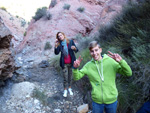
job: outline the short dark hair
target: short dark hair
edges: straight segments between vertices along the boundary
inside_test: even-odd
[[[97,41],[93,41],[89,43],[89,50],[90,50],[95,47],[98,46],[99,46],[100,49],[100,43],[99,45]]]

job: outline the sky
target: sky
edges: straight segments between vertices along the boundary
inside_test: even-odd
[[[18,16],[23,18],[27,21],[30,21],[33,16],[34,16],[36,11],[37,11],[37,8],[46,7],[44,6],[49,7],[49,5],[51,1],[52,0],[0,0],[0,7],[5,7],[8,12],[15,16]]]

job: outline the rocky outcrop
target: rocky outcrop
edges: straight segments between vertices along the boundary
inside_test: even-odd
[[[3,22],[5,25],[10,31],[13,37],[12,38],[13,47],[15,50],[22,41],[25,34],[26,29],[28,25],[27,23],[24,19],[17,16],[16,17],[5,11],[1,9],[0,10],[0,16],[3,21]]]
[[[2,19],[0,17],[0,86],[3,85],[4,85],[4,81],[9,78],[12,77],[13,73],[15,69],[14,62],[13,58],[11,54],[12,53],[11,50],[10,46],[12,46],[11,44],[11,40],[12,36],[10,31],[4,24]]]

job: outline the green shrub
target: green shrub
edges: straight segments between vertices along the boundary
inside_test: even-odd
[[[42,104],[46,106],[48,103],[47,98],[48,100],[48,98],[44,91],[40,91],[40,90],[36,88],[33,90],[32,97],[38,99]]]
[[[41,7],[43,8],[38,8],[34,17],[32,18],[36,21],[43,17],[47,15],[47,7]]]
[[[49,43],[51,42],[46,42],[44,49],[45,50],[51,49],[52,47],[53,46]]]
[[[85,8],[84,7],[80,7],[76,10],[79,11],[80,13],[84,12]]]
[[[24,35],[25,37],[27,33],[27,32],[25,30]]]
[[[7,11],[8,10],[4,7],[1,7],[0,9],[5,10],[3,11]]]
[[[57,1],[56,0],[52,0],[50,6],[50,7],[54,7],[57,3]]]
[[[55,67],[55,68],[60,75],[62,75],[62,67],[61,69],[59,61],[60,59],[60,53],[59,55],[55,55],[54,57],[49,60],[51,66]]]
[[[80,34],[76,35],[75,39],[77,40],[78,44],[78,48],[80,48],[80,50],[87,48],[89,43],[93,40],[94,39],[92,39],[89,37],[84,37]]]
[[[71,9],[70,8],[70,5],[68,4],[64,4],[63,8],[67,10]]]
[[[25,20],[21,20],[21,27],[24,27],[26,25],[26,21]]]

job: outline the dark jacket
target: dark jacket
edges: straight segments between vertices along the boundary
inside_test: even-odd
[[[75,46],[76,48],[75,52],[78,52],[78,49],[75,44],[73,40],[70,40],[69,44],[68,45],[68,53],[70,54],[71,58],[71,65],[73,68],[73,64],[76,59],[74,52],[71,48],[71,46]],[[57,56],[58,55],[60,51],[61,53],[60,62],[60,66],[61,66],[63,70],[64,66],[64,57],[63,50],[63,46],[61,44],[56,48],[55,47],[54,52]]]

